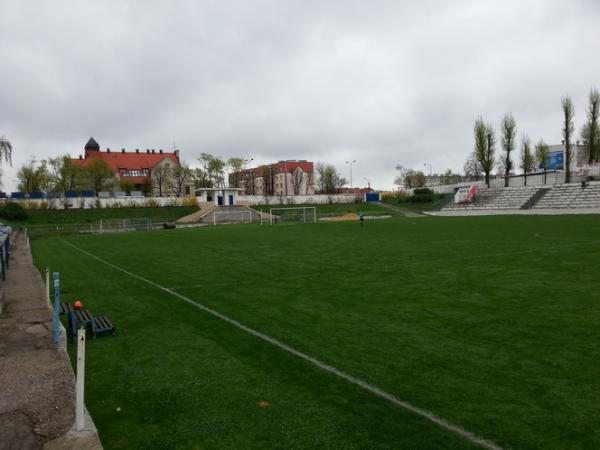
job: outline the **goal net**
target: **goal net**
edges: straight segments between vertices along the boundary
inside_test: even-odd
[[[144,231],[152,229],[152,223],[151,219],[147,218],[136,218],[134,219],[104,219],[100,220],[99,225],[99,232],[128,231]]]
[[[317,220],[315,207],[288,207],[286,208],[272,208],[269,210],[270,220],[270,224],[274,224],[280,222],[299,222],[303,223],[310,222],[316,222]]]
[[[214,212],[213,217],[213,225],[224,224],[237,224],[252,223],[252,211],[237,211],[218,211]]]

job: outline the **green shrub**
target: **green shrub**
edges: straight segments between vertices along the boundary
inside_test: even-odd
[[[427,194],[434,194],[433,190],[432,190],[428,188],[416,188],[418,189],[414,189],[413,194],[415,196]]]
[[[433,202],[436,198],[434,194],[432,193],[430,194],[424,194],[414,195],[410,197],[410,201],[413,203],[424,203]]]
[[[0,217],[6,220],[15,220],[19,221],[28,219],[28,214],[26,210],[20,205],[16,203],[10,202],[3,206],[0,210]]]

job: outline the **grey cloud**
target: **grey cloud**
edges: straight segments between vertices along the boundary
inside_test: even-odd
[[[171,148],[175,140],[185,160],[192,162],[203,152],[251,157],[260,162],[295,157],[332,162],[345,174],[345,159],[358,159],[353,176],[357,183],[367,176],[376,187],[391,188],[396,163],[419,168],[430,162],[434,171],[459,170],[472,147],[472,123],[479,114],[497,125],[504,111],[513,111],[521,131],[550,142],[560,141],[560,98],[567,91],[574,97],[578,129],[583,121],[587,90],[598,83],[600,61],[594,57],[600,48],[600,8],[596,1],[464,1],[448,2],[427,0],[416,3],[388,1],[263,1],[83,2],[65,1],[3,4],[0,16],[0,55],[4,64],[0,76],[0,133],[10,137],[15,147],[15,168],[5,168],[4,186],[12,189],[15,169],[32,155],[43,157],[65,153],[77,154],[91,134],[106,148]]]

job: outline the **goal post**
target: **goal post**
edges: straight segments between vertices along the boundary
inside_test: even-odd
[[[213,214],[213,225],[232,223],[240,224],[248,223],[248,224],[252,223],[252,211],[215,211]]]
[[[117,231],[149,231],[152,227],[152,221],[148,218],[132,218],[128,219],[101,219],[99,222],[99,233]]]
[[[283,207],[281,208],[271,208],[269,211],[269,220],[271,225],[272,225],[280,221],[287,221],[285,222],[293,221],[305,223],[310,222],[317,222],[316,207]]]

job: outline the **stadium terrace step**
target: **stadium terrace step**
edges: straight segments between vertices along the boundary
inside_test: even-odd
[[[533,186],[498,189],[482,189],[476,196],[472,204],[462,205],[450,204],[442,209],[448,211],[482,210],[537,209],[571,209],[576,208],[580,209],[600,207],[600,182],[590,182],[584,187],[580,184],[568,184],[551,187],[541,187]]]
[[[498,189],[482,189],[476,195],[473,203],[466,205],[460,205],[452,204],[444,208],[444,210],[469,209],[519,209],[531,199],[537,192],[539,188],[535,186],[528,186],[526,187],[517,187]]]

